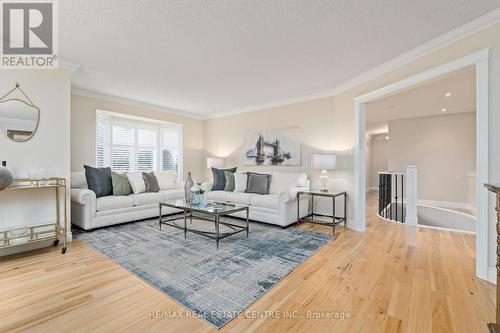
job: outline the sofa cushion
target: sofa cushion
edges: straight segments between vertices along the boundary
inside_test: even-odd
[[[146,191],[146,186],[141,172],[130,172],[126,174],[134,194],[138,194],[142,193]]]
[[[179,200],[184,199],[185,195],[184,190],[180,190],[174,189],[176,190],[162,190],[158,193],[162,193],[164,196],[164,200],[166,201]]]
[[[111,175],[111,170],[109,167],[105,168],[95,168],[84,164],[86,178],[88,187],[91,190],[96,194],[96,197],[108,196],[113,194],[112,180]]]
[[[106,196],[97,198],[97,211],[101,211],[121,208],[132,207],[134,206],[134,197],[132,196],[116,196],[110,195],[112,196]]]
[[[248,172],[247,186],[245,192],[248,193],[253,193],[260,194],[264,195],[269,194],[271,179],[271,175],[267,174],[263,174]]]
[[[268,195],[256,195],[251,197],[251,201],[250,202],[251,206],[255,207],[266,208],[275,210],[279,209],[279,198],[280,196],[276,194],[270,194]]]
[[[176,172],[172,170],[168,170],[164,171],[154,172],[155,175],[157,179],[160,190],[166,190],[175,189],[176,187],[176,178],[177,180]]]
[[[277,171],[273,171],[271,183],[270,188],[270,193],[278,194],[289,191],[291,187],[292,188],[306,185],[308,177],[308,175],[304,173],[282,172]]]
[[[135,205],[138,206],[150,204],[157,204],[160,202],[164,201],[165,194],[157,192],[150,192],[146,193],[142,193],[134,195],[134,197]]]
[[[239,193],[229,192],[226,194],[225,201],[238,204],[250,205],[251,202],[251,198],[255,196],[261,196],[257,194],[245,193]]]
[[[226,195],[231,192],[219,191],[211,191],[206,194],[206,198],[209,200],[218,201],[225,201],[226,199]]]

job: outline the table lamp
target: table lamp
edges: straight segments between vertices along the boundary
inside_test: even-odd
[[[321,170],[321,174],[320,181],[321,185],[320,192],[328,192],[327,183],[328,185],[328,179],[327,170],[334,170],[336,167],[336,155],[330,154],[313,154],[313,169]]]

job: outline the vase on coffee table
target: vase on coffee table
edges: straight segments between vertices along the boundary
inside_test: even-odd
[[[193,178],[192,180],[191,172],[187,172],[187,177],[184,188],[185,192],[185,199],[187,203],[191,203],[192,196],[191,189],[194,183]]]

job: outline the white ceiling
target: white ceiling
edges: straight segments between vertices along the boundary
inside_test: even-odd
[[[368,1],[340,0],[280,0],[256,1],[234,0],[207,1],[193,0],[172,1],[160,0],[141,1],[129,0],[65,0],[59,2],[62,10],[60,32],[61,36],[60,57],[81,65],[74,74],[73,83],[75,87],[205,116],[330,91],[350,79],[367,71],[500,6],[500,0],[427,0],[409,1],[387,0]]]
[[[375,135],[383,133],[387,133],[388,125],[388,120],[412,118],[430,116],[438,116],[457,113],[476,112],[476,70],[472,67],[460,71],[454,72],[408,90],[367,104],[366,113],[366,126],[368,135]],[[447,92],[452,94],[446,97]]]

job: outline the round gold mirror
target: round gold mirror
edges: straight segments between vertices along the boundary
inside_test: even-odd
[[[40,115],[40,110],[30,100],[26,101],[16,98],[12,98],[6,99],[4,95],[4,99],[0,99],[0,131],[8,138],[16,142],[25,142],[32,138],[36,131],[38,126]],[[18,85],[16,85],[16,89],[20,89]],[[22,94],[27,98],[27,95]]]

